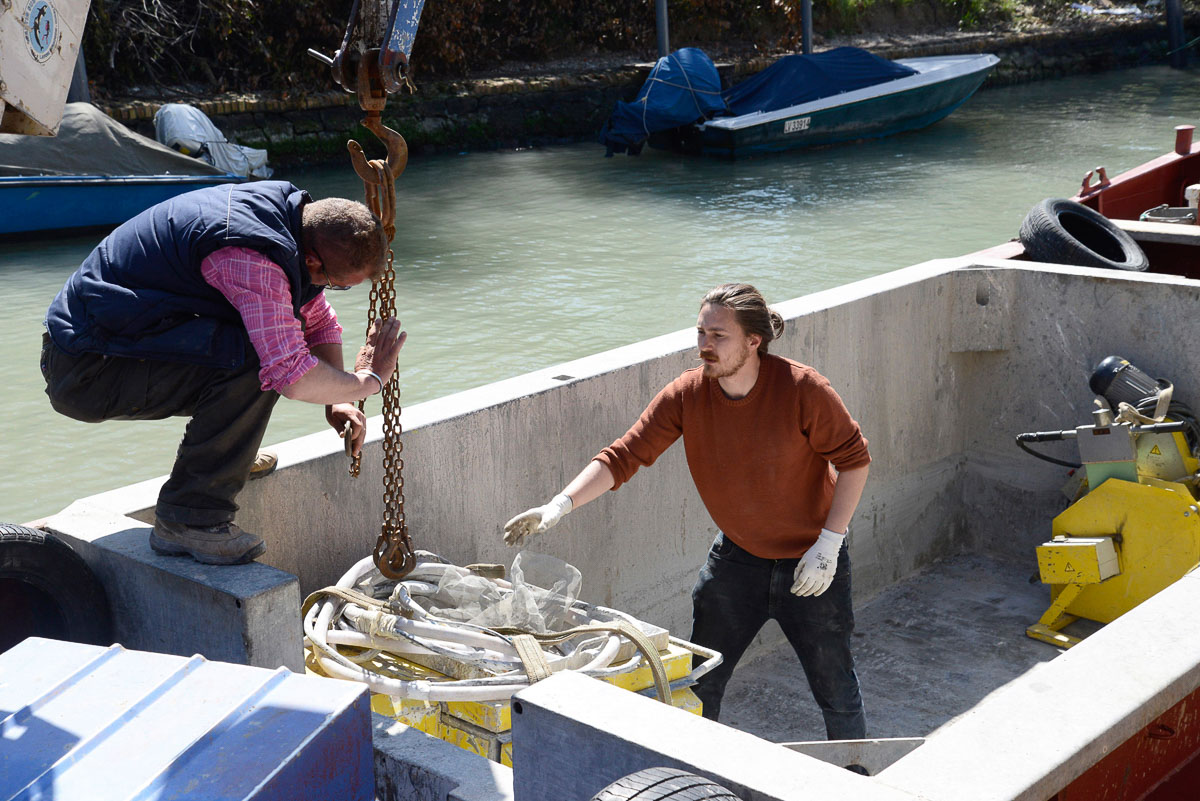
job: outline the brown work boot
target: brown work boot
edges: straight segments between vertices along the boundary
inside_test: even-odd
[[[215,565],[233,565],[247,563],[265,552],[266,546],[262,539],[243,530],[231,522],[209,527],[196,527],[157,519],[150,535],[150,545],[155,552],[164,555],[190,555],[198,562]]]
[[[277,465],[278,459],[277,454],[271,450],[259,450],[249,472],[249,479],[253,480],[261,478],[274,471]]]

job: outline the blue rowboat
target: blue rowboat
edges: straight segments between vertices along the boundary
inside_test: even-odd
[[[182,193],[216,184],[244,180],[234,175],[197,176],[160,174],[156,175],[92,175],[0,177],[0,235],[9,236],[24,234],[77,231],[115,227],[153,205]]]
[[[137,134],[87,103],[67,103],[57,137],[0,135],[0,236],[9,239],[115,227],[155,204],[185,192],[215,184],[245,180]]]

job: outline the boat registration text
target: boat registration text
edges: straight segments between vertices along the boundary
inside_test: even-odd
[[[803,117],[785,121],[783,133],[788,134],[804,131],[810,128],[811,117]]]

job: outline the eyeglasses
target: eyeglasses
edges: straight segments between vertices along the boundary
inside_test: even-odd
[[[353,287],[349,285],[339,285],[334,283],[328,273],[325,267],[325,260],[317,250],[313,247],[313,253],[317,256],[321,263],[321,274],[324,275],[326,283],[323,288],[332,291],[346,291]]]
[[[346,291],[353,287],[349,285],[339,285],[334,283],[322,266],[322,272],[325,276],[326,282],[325,289],[331,291]]]

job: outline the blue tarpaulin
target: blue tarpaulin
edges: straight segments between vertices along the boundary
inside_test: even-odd
[[[727,90],[723,95],[733,115],[773,111],[916,74],[916,70],[879,57],[858,48],[842,47],[813,55],[790,55],[782,58],[767,68]]]
[[[601,132],[601,140],[608,148],[608,155],[617,152],[637,153],[650,133],[673,128],[710,117],[726,108],[720,93],[720,80],[715,65],[704,52],[696,48],[682,48],[658,60],[633,103],[618,102],[613,113]]]
[[[786,56],[760,72],[722,93],[716,67],[704,52],[696,48],[680,49],[658,61],[632,104],[619,101],[599,137],[608,149],[607,155],[617,152],[638,153],[649,134],[691,124],[711,117],[773,111],[916,74],[916,70],[879,57],[859,48],[843,47],[817,54]]]

